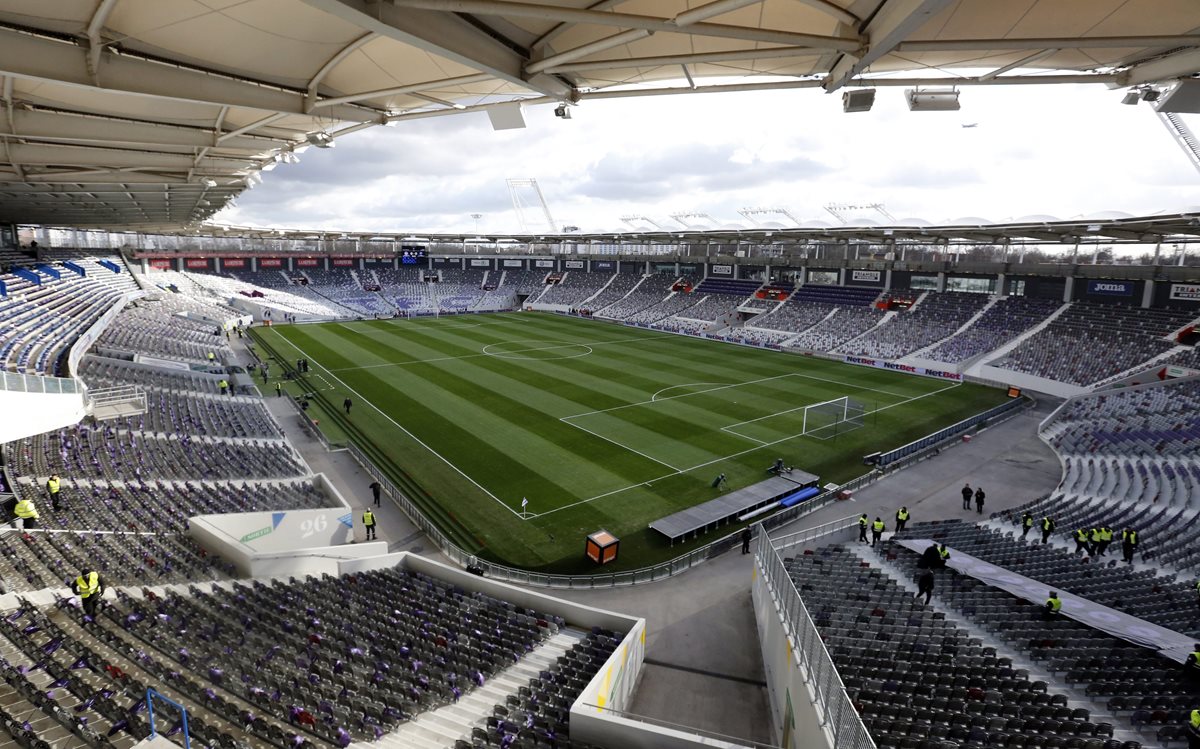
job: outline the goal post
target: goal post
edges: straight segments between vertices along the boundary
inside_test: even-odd
[[[866,409],[864,404],[847,396],[806,406],[803,411],[802,434],[825,439],[835,436],[839,433],[863,426]]]

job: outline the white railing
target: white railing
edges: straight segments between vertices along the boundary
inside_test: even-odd
[[[812,705],[820,720],[820,725],[829,735],[832,746],[838,749],[875,749],[875,744],[857,711],[794,582],[788,573],[782,557],[767,532],[758,535],[755,559],[765,584],[770,591],[803,673],[805,681],[811,690]],[[786,539],[801,534],[793,534],[780,539]]]
[[[144,413],[148,410],[146,393],[140,386],[132,385],[121,385],[111,387],[90,389],[86,391],[85,400],[85,406],[89,414],[98,419],[138,413]]]

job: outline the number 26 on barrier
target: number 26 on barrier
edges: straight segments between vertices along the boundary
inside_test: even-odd
[[[302,534],[302,538],[307,538],[317,533],[325,531],[327,527],[327,520],[325,515],[320,515],[315,518],[306,519],[301,522],[300,527]]]

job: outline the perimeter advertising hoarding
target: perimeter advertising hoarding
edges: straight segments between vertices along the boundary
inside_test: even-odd
[[[1170,300],[1196,301],[1200,301],[1200,284],[1172,284],[1170,291]]]
[[[280,258],[259,258],[258,265],[260,269],[267,268],[271,268],[278,269],[283,267],[283,260]]]
[[[221,267],[224,269],[242,269],[247,267],[247,260],[244,258],[221,258]]]
[[[332,258],[331,261],[332,265],[336,267],[354,267],[357,263],[356,258]]]
[[[491,261],[487,259],[470,259],[469,263],[470,267],[475,268],[491,268]]]
[[[592,269],[594,272],[599,271],[611,271],[615,270],[615,263],[612,261],[593,261],[592,265]]]
[[[957,373],[930,369],[923,367],[909,365],[869,358],[847,356],[843,358],[846,363],[884,369],[946,380],[961,381],[963,376]]]
[[[550,259],[538,259],[533,261],[535,268],[544,269],[554,269],[555,265],[554,260]]]
[[[211,259],[207,258],[186,258],[184,261],[184,268],[188,270],[203,270],[211,268]]]
[[[881,272],[876,270],[853,270],[851,276],[851,280],[857,282],[878,283],[881,279]]]
[[[1087,294],[1093,296],[1132,296],[1134,292],[1134,283],[1130,281],[1122,281],[1102,280],[1104,281],[1090,280],[1087,286]]]
[[[714,264],[709,266],[711,274],[716,275],[731,276],[733,272],[733,266],[725,264]]]
[[[581,260],[565,260],[564,263],[564,268],[568,270],[576,270],[585,268],[585,262]]]
[[[300,267],[311,268],[316,267],[320,264],[320,260],[316,258],[298,258],[294,260],[295,267]]]
[[[524,261],[517,259],[504,259],[502,262],[502,267],[506,269],[519,269],[523,268]]]
[[[172,261],[168,259],[153,259],[149,261],[150,267],[165,270],[171,268]]]

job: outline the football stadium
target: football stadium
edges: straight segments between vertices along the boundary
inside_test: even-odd
[[[1120,749],[1200,747],[1200,289],[1200,145],[1188,121],[1200,113],[1200,3],[1179,0],[0,0],[0,672],[0,746],[29,748],[680,749]],[[1049,212],[1096,195],[1125,202],[1063,218]],[[979,218],[1040,200],[1043,212]],[[896,218],[919,206],[957,219]]]

